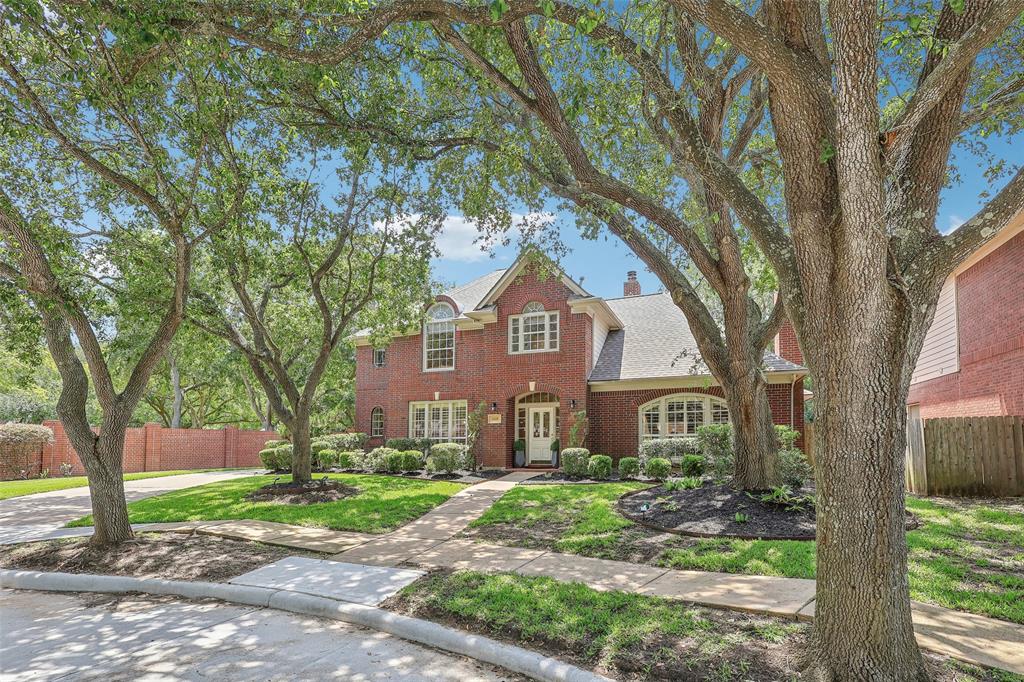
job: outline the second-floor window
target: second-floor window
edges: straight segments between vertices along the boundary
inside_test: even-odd
[[[514,354],[553,351],[558,350],[559,338],[559,311],[548,311],[538,302],[531,302],[524,306],[522,314],[510,316],[509,321],[509,353]]]
[[[386,354],[386,350],[382,348],[378,348],[373,350],[373,365],[376,367],[383,367],[385,364]]]
[[[455,334],[454,311],[451,306],[446,303],[436,303],[428,309],[423,335],[424,369],[428,371],[450,370],[454,368],[455,360]]]

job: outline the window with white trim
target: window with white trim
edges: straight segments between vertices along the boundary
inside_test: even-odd
[[[559,311],[547,311],[540,302],[529,302],[524,306],[522,314],[509,316],[509,353],[514,354],[557,351],[559,342]]]
[[[445,401],[411,402],[410,407],[409,434],[410,438],[427,439],[436,442],[465,441],[467,432],[467,400],[459,401]]]
[[[386,349],[382,348],[377,348],[373,350],[373,365],[376,367],[382,367],[385,365],[386,353]]]
[[[638,409],[640,440],[663,438],[693,437],[700,426],[707,424],[718,424],[729,423],[729,411],[725,401],[716,397],[698,394],[681,393],[661,397],[643,405]]]
[[[428,309],[426,322],[424,323],[423,340],[423,366],[426,371],[438,371],[454,369],[455,359],[455,336],[454,309],[448,303],[436,303]]]
[[[374,407],[371,412],[370,437],[384,437],[384,413],[382,407]]]

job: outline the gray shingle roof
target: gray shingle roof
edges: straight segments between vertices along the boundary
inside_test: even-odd
[[[590,376],[591,381],[697,376],[705,376],[711,374],[702,359],[685,317],[666,292],[649,295],[605,300],[608,305],[624,324],[624,329],[609,332],[597,362]],[[764,362],[768,371],[781,372],[800,371],[805,369],[770,352],[765,352]]]
[[[506,271],[505,269],[499,269],[482,276],[468,283],[444,292],[444,295],[449,297],[455,301],[459,308],[460,313],[474,310]]]

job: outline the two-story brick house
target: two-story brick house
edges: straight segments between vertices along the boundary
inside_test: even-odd
[[[634,273],[629,273],[622,298],[608,299],[593,296],[563,273],[543,276],[524,255],[508,269],[498,270],[438,296],[419,331],[393,339],[385,348],[373,348],[367,336],[356,336],[356,427],[370,434],[370,446],[382,444],[387,438],[412,437],[444,441],[465,439],[467,414],[482,403],[486,412],[477,453],[485,467],[511,467],[515,440],[525,441],[528,465],[551,465],[551,442],[567,443],[573,414],[585,409],[591,424],[586,444],[592,451],[618,457],[635,455],[642,439],[691,436],[699,425],[729,420],[721,390],[702,363],[685,318],[666,293],[642,295]],[[794,337],[781,334],[774,352],[765,352],[765,369],[775,422],[803,430],[803,369]]]

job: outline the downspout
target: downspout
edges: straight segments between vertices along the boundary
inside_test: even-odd
[[[794,394],[795,382],[797,379],[797,374],[794,373],[791,383],[790,398],[790,428],[795,430],[795,422],[794,411],[795,403]]]

